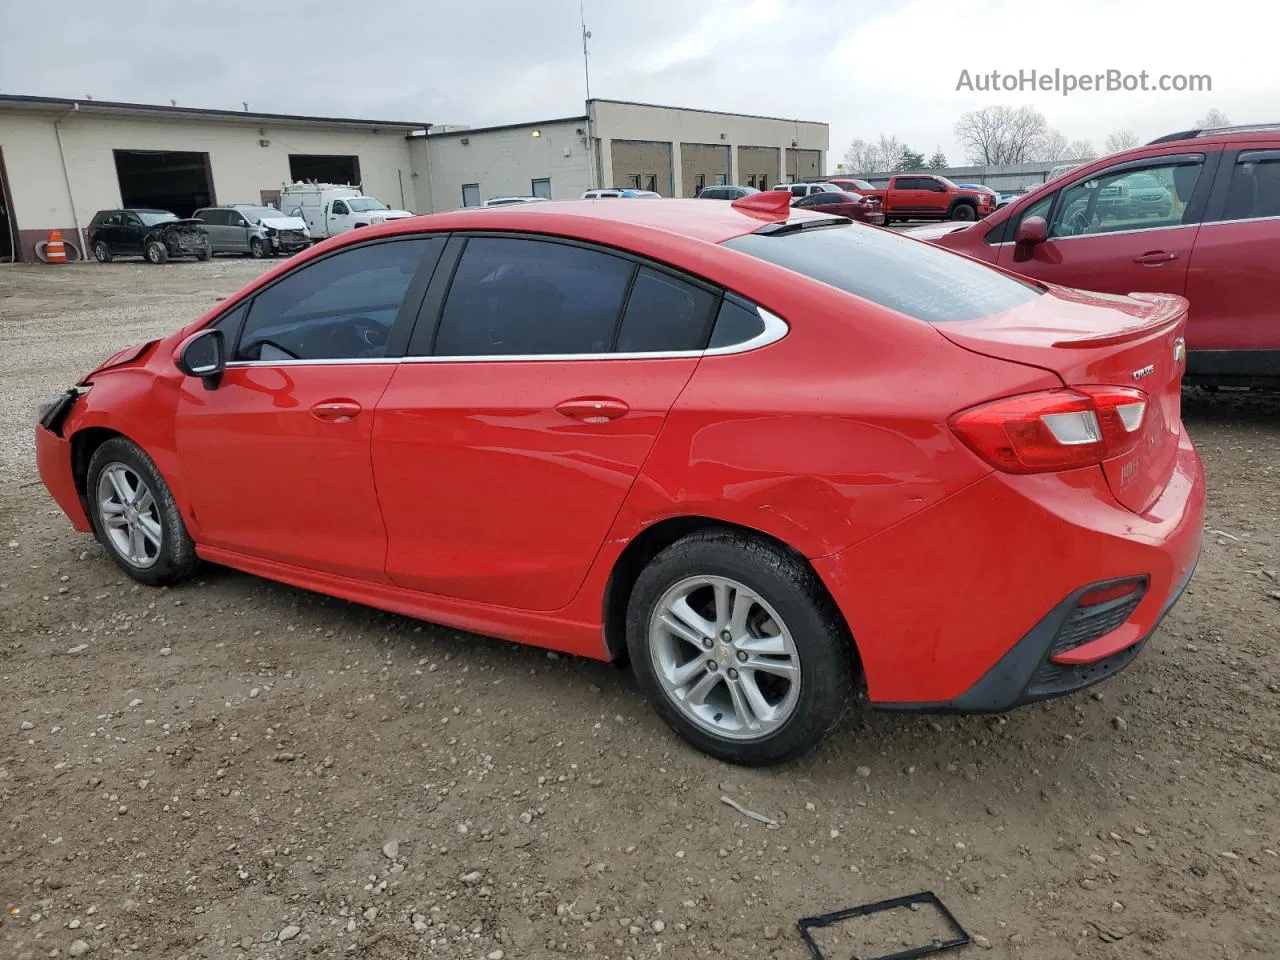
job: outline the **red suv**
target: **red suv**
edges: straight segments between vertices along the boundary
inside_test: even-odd
[[[1207,385],[1280,386],[1280,164],[1280,124],[1262,126],[1185,131],[1083,165],[1033,191],[981,222],[941,236],[930,236],[931,227],[914,235],[1046,282],[1122,295],[1137,290],[1185,295],[1191,302],[1187,339],[1187,380]]]

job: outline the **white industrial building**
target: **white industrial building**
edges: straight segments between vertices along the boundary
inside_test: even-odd
[[[182,216],[210,204],[273,202],[283,184],[298,179],[354,184],[392,206],[424,214],[474,204],[502,195],[538,195],[567,200],[597,186],[634,186],[670,196],[694,196],[703,185],[734,182],[763,187],[825,173],[830,133],[827,124],[597,99],[587,100],[583,115],[535,123],[433,132],[429,123],[315,117],[0,94],[0,259],[33,260],[35,244],[55,228],[84,251],[82,232],[97,210],[131,206],[163,208]]]

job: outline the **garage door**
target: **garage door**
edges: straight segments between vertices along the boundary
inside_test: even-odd
[[[665,197],[672,197],[672,146],[670,142],[630,140],[612,140],[610,146],[614,183],[605,185],[656,191]]]
[[[182,218],[189,217],[196,209],[216,204],[209,161],[208,153],[152,150],[113,150],[120,191],[122,206],[129,208],[145,208],[169,211]]]
[[[727,183],[729,172],[729,146],[720,144],[681,143],[682,192],[684,197],[696,197],[703,187]]]

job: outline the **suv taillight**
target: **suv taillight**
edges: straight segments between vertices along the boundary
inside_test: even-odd
[[[1091,386],[1026,394],[999,400],[962,411],[951,418],[951,428],[968,446],[998,469],[1014,473],[1050,472],[1094,465],[1128,452],[1136,445],[1146,409],[1147,395],[1136,389],[1117,386]]]

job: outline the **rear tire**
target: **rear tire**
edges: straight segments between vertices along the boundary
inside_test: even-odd
[[[168,486],[151,459],[141,448],[126,438],[116,437],[105,442],[95,450],[88,467],[85,486],[89,507],[88,514],[95,534],[113,560],[133,579],[144,584],[156,586],[175,583],[191,577],[198,563],[194,545]]]
[[[93,251],[95,259],[101,263],[112,263],[114,256],[109,246],[104,240],[99,240],[93,243]]]
[[[156,240],[152,240],[145,245],[144,252],[145,259],[150,263],[158,265],[166,263],[169,258],[168,251],[163,242]]]
[[[813,748],[846,711],[852,696],[855,653],[844,622],[812,570],[803,560],[771,542],[741,532],[724,530],[693,534],[662,551],[639,575],[630,596],[627,614],[627,646],[636,677],[658,715],[693,746],[721,760],[742,765],[768,765],[790,760]]]

